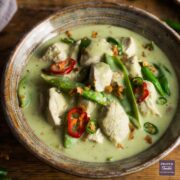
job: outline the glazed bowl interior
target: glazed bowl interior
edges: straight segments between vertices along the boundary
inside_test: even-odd
[[[180,113],[179,108],[167,130],[160,140],[148,149],[132,157],[124,159],[119,161],[106,163],[92,163],[80,161],[67,157],[60,153],[56,152],[42,142],[33,132],[26,120],[21,110],[18,105],[18,101],[16,91],[21,74],[28,60],[28,56],[39,46],[46,41],[62,32],[81,25],[92,24],[108,24],[123,27],[131,30],[155,42],[166,54],[175,70],[179,83],[180,71],[178,68],[180,67],[180,40],[178,35],[155,17],[141,10],[121,5],[106,3],[86,3],[67,8],[51,16],[34,28],[20,43],[11,57],[5,71],[3,82],[3,98],[4,96],[3,104],[5,112],[6,112],[7,120],[12,130],[19,140],[34,154],[42,160],[59,169],[76,175],[99,178],[106,177],[113,177],[128,174],[142,169],[158,161],[158,160],[166,155],[175,148],[178,144],[180,132],[180,125],[179,121],[180,117]]]

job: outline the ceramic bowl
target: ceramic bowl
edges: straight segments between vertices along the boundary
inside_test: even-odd
[[[16,93],[19,80],[23,69],[27,62],[29,54],[42,43],[55,36],[60,33],[80,25],[93,24],[108,24],[123,27],[132,30],[153,41],[165,52],[172,64],[176,72],[179,83],[180,71],[180,38],[177,33],[176,33],[156,17],[142,10],[129,6],[120,5],[109,3],[86,3],[66,8],[52,15],[39,24],[28,33],[22,40],[16,48],[6,67],[3,79],[3,105],[9,126],[20,142],[37,157],[58,169],[73,174],[83,176],[96,178],[115,177],[124,175],[139,171],[153,164],[168,154],[179,144],[180,138],[180,109],[178,109],[169,127],[160,140],[148,149],[132,157],[124,159],[119,161],[106,163],[92,163],[75,160],[56,152],[43,143],[33,132],[23,115],[21,110],[18,105],[17,93]],[[178,105],[180,102],[178,98]]]

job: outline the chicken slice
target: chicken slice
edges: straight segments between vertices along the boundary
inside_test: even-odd
[[[78,105],[84,109],[85,109],[85,110],[87,113],[89,117],[93,117],[95,113],[97,110],[97,104],[94,102],[90,101],[86,99],[83,99],[81,96],[78,103]]]
[[[43,60],[50,61],[58,62],[64,60],[68,58],[69,54],[70,46],[65,43],[61,42],[58,42],[54,44],[48,48],[44,56],[43,55]]]
[[[128,136],[129,132],[129,119],[126,113],[123,108],[119,103],[120,102],[112,102],[109,106],[105,107],[103,107],[101,112],[100,115],[101,117],[100,126],[104,134],[118,147],[123,140]]]
[[[130,77],[134,78],[135,77],[142,77],[141,71],[141,67],[138,60],[137,56],[131,56],[127,61],[126,63],[125,61],[125,64],[129,72]]]
[[[122,37],[121,40],[123,48],[123,51],[127,54],[128,58],[135,55],[136,51],[136,45],[134,39],[131,37]]]
[[[112,80],[112,84],[115,83],[119,86],[121,86],[123,83],[123,76],[124,76],[122,72],[113,72]]]
[[[160,116],[160,111],[159,113],[157,106],[156,108],[156,103],[158,96],[158,94],[153,84],[149,81],[143,81],[146,82],[148,91],[149,91],[149,94],[144,101],[139,104],[139,108],[141,113],[143,114],[141,115],[147,115],[149,111],[149,109],[151,113],[155,115]]]
[[[104,141],[104,136],[101,131],[99,127],[96,132],[93,134],[88,135],[87,139],[90,141],[92,141],[98,143],[103,143]]]
[[[94,64],[100,62],[105,53],[109,55],[113,55],[112,48],[110,44],[105,40],[107,39],[99,39],[97,38],[93,40],[89,46],[85,49],[83,54],[81,55],[80,64],[83,66],[88,66],[92,64]]]
[[[48,111],[48,115],[49,115],[48,119],[50,123],[56,126],[60,126],[62,123],[62,119],[59,117],[62,116],[64,114],[67,109],[68,105],[67,99],[65,97],[62,93],[58,93],[56,89],[57,88],[50,88],[49,91],[49,98]]]
[[[81,40],[78,41],[70,47],[70,57],[73,59],[77,60],[78,56],[79,48],[80,42],[81,44]]]
[[[103,62],[99,62],[99,63],[94,64],[91,66],[90,75],[90,83],[94,86],[96,91],[100,91],[98,92],[104,91],[105,87],[110,85],[111,83],[112,78],[113,74],[111,69],[109,65]]]

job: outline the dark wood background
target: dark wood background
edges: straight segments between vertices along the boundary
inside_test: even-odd
[[[82,178],[64,173],[57,170],[47,165],[36,158],[23,147],[16,139],[11,132],[6,122],[2,111],[2,107],[0,107],[0,166],[7,168],[12,179],[23,180],[68,180],[75,179],[85,180],[88,178]],[[19,9],[9,24],[0,34],[0,75],[2,76],[3,67],[4,67],[11,53],[15,46],[20,40],[23,36],[28,31],[41,20],[42,20],[54,12],[64,7],[81,2],[85,2],[85,0],[17,0]],[[180,20],[180,10],[177,6],[173,4],[172,0],[115,0],[109,0],[109,2],[115,2],[129,4],[143,9],[156,15],[162,19],[169,18],[176,20]],[[167,179],[171,180],[175,179],[180,180],[180,145],[172,153],[168,155],[165,159],[171,160],[175,160],[176,166],[176,175],[171,177],[165,176],[159,176],[159,163],[156,164],[140,172],[136,173],[120,178],[112,178],[114,179],[133,180],[156,179],[154,180]]]

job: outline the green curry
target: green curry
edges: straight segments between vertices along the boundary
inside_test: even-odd
[[[134,155],[143,151],[148,148],[159,139],[166,130],[176,110],[178,95],[178,83],[173,69],[169,61],[163,52],[154,43],[131,31],[123,28],[106,25],[88,25],[69,30],[46,42],[32,53],[26,66],[19,84],[18,94],[20,105],[27,120],[34,132],[44,143],[58,152],[75,159],[92,162],[99,162],[120,160]]]

